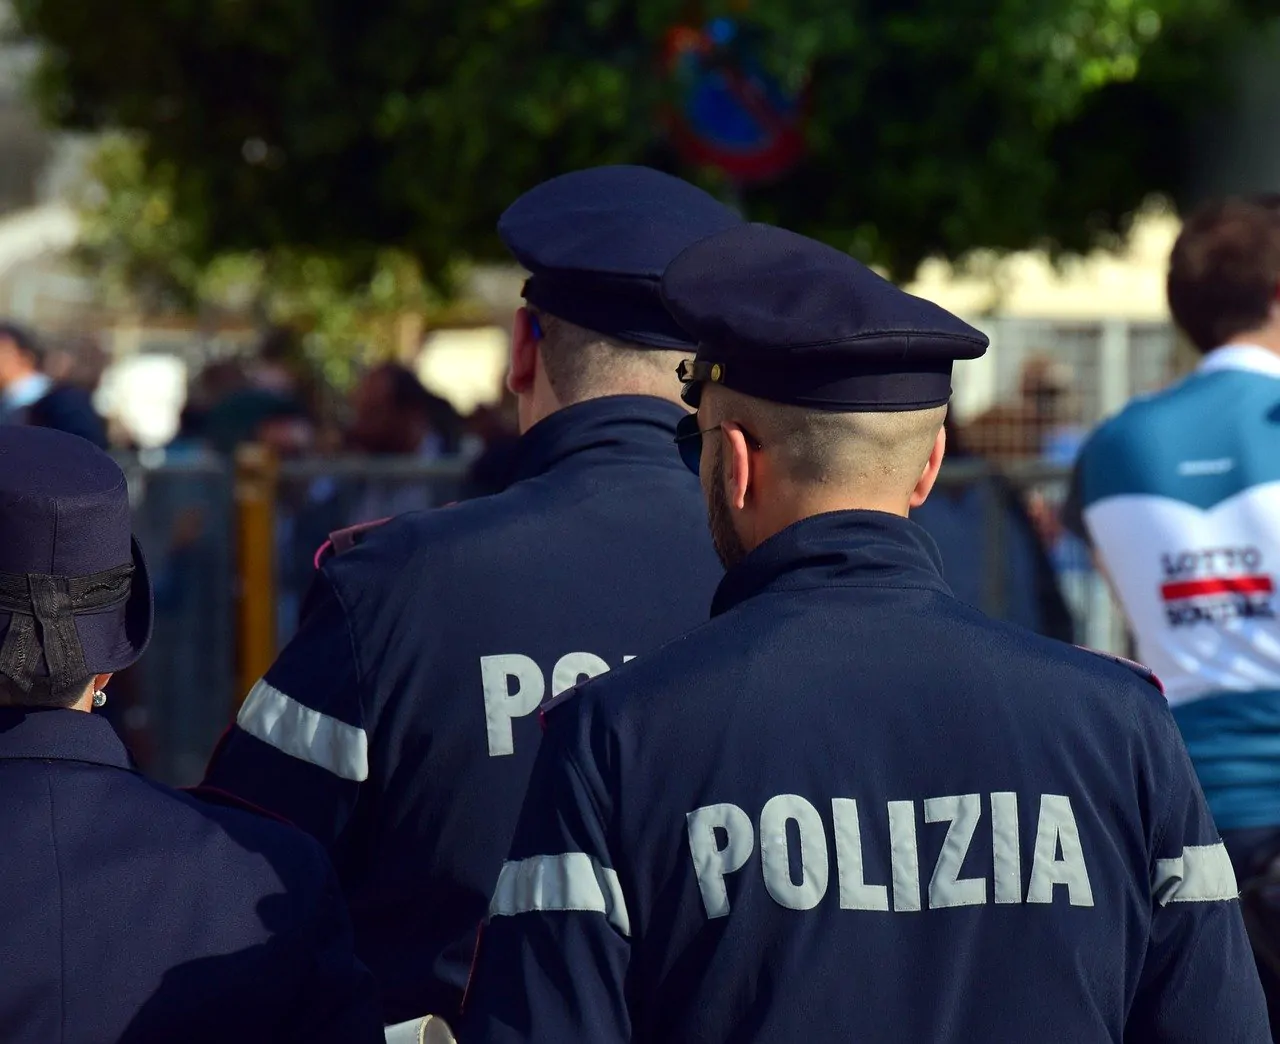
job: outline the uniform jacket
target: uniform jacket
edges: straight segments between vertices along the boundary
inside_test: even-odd
[[[242,809],[211,805],[153,782],[136,773],[123,746],[104,718],[75,710],[0,710],[0,969],[0,1038],[7,1044],[155,1044],[162,1042],[319,1042],[372,1044],[383,1039],[373,982],[354,958],[349,924],[329,862],[314,841],[290,827]]]
[[[459,1035],[466,1044],[520,1041],[746,1042],[750,1041],[977,1042],[1268,1041],[1266,1013],[1237,903],[1234,877],[1159,689],[1118,663],[986,618],[955,600],[940,577],[936,547],[914,523],[886,514],[842,511],[807,519],[770,538],[724,577],[708,624],[615,674],[588,683],[546,712],[547,731],[511,853],[498,881]]]
[[[323,564],[298,633],[251,694],[211,764],[207,781],[269,808],[309,830],[331,850],[352,908],[359,953],[380,981],[388,1022],[430,1013],[453,1018],[466,982],[476,935],[508,847],[541,733],[538,711],[541,701],[642,654],[704,620],[721,570],[711,547],[701,492],[671,443],[680,408],[652,397],[611,397],[568,407],[536,425],[520,441],[515,482],[503,493],[431,512],[406,515],[368,532],[359,544]]]

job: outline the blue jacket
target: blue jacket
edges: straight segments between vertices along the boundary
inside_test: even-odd
[[[153,1044],[160,1041],[313,1044],[381,1041],[381,1023],[371,976],[354,958],[349,924],[330,865],[318,845],[295,829],[242,809],[211,805],[137,775],[122,744],[104,718],[79,711],[0,709],[0,969],[0,1037],[8,1044]]]
[[[986,618],[950,596],[931,540],[910,521],[873,512],[839,512],[807,519],[770,538],[724,577],[708,624],[619,672],[586,684],[546,712],[547,730],[509,859],[500,876],[458,1036],[466,1044],[526,1041],[795,1042],[1268,1042],[1266,1012],[1236,899],[1236,884],[1170,714],[1156,686],[1115,662]]]
[[[210,767],[207,780],[305,826],[331,850],[350,902],[360,955],[378,977],[389,1022],[430,1013],[454,1017],[470,969],[477,931],[506,853],[542,732],[537,712],[542,700],[646,652],[704,620],[721,570],[712,548],[700,489],[671,444],[681,409],[654,397],[610,397],[568,407],[536,425],[520,441],[515,482],[503,493],[434,511],[406,515],[368,532],[359,544],[322,565],[299,631],[248,698]]]

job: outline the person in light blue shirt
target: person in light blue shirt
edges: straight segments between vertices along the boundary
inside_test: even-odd
[[[12,323],[0,323],[0,423],[26,423],[26,411],[46,396],[53,387],[53,381],[41,371],[42,353],[34,337],[24,328]]]
[[[56,382],[42,370],[44,355],[38,340],[28,329],[11,322],[0,322],[0,424],[18,424],[55,429],[84,438],[101,448],[107,448],[107,434],[105,424],[95,410],[88,392],[74,385]]]
[[[1280,854],[1280,514],[1280,212],[1256,200],[1228,200],[1207,205],[1189,218],[1172,252],[1167,293],[1174,320],[1205,357],[1191,376],[1158,394],[1137,399],[1093,434],[1079,455],[1067,523],[1089,541],[1132,625],[1141,658],[1163,679],[1172,709],[1241,884],[1263,879]],[[1263,980],[1273,998],[1273,1022],[1280,1012],[1280,980],[1264,966]]]

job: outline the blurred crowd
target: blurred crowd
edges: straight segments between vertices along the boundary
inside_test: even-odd
[[[308,365],[289,331],[269,330],[252,353],[211,362],[190,379],[176,435],[164,449],[163,461],[179,466],[230,461],[246,444],[264,447],[278,460],[297,464],[279,483],[276,513],[281,637],[291,632],[312,566],[312,553],[333,529],[499,491],[506,484],[508,465],[518,433],[513,400],[504,390],[500,399],[463,417],[448,400],[426,389],[411,367],[387,361],[365,370],[346,396],[338,394]],[[941,487],[916,516],[938,541],[952,586],[961,597],[1042,633],[1069,640],[1074,637],[1070,587],[1089,570],[1088,555],[1058,522],[1060,484],[1013,481],[1006,474],[1038,462],[1062,468],[1071,466],[1085,433],[1073,369],[1046,351],[1025,359],[1014,395],[961,425],[948,422],[950,462],[994,465]],[[108,360],[88,341],[46,351],[33,333],[14,323],[0,322],[0,423],[25,423],[60,428],[125,453],[138,448],[118,421],[98,416],[92,397]],[[194,481],[172,484],[173,518],[162,538],[161,598],[165,596],[164,565],[182,565],[184,550],[215,533],[207,490]],[[369,465],[338,469],[335,458],[363,458]],[[1002,550],[1002,567],[993,572],[987,548]]]

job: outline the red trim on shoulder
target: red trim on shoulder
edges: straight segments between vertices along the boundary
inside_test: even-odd
[[[1120,656],[1083,646],[1077,646],[1077,648],[1113,662],[1128,669],[1155,687],[1164,696],[1165,690],[1163,684],[1155,673],[1151,669],[1140,663]]]
[[[331,540],[326,540],[317,550],[313,559],[313,565],[316,570],[320,569],[326,557],[326,552],[332,553],[333,549],[333,544]]]
[[[318,571],[329,556],[339,555],[352,549],[366,532],[382,525],[392,519],[387,517],[350,526],[330,533],[328,539],[317,551],[313,560],[314,566]]]
[[[183,792],[209,804],[220,805],[251,812],[264,817],[296,828],[296,825],[286,818],[223,789],[203,783],[195,786],[179,788]]]

